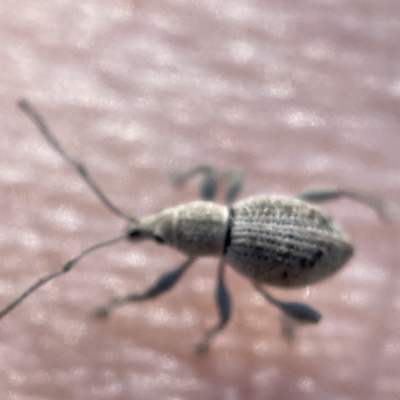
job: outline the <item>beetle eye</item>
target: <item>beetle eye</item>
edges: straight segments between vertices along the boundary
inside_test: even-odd
[[[130,229],[132,230],[128,230],[127,234],[127,238],[130,239],[134,239],[139,237],[141,233],[139,229]]]
[[[157,235],[156,236],[155,234],[154,239],[157,243],[161,244],[165,243],[165,241],[161,236]]]

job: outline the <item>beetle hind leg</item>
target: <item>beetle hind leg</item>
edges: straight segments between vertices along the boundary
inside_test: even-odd
[[[337,199],[343,197],[352,199],[369,207],[375,211],[379,218],[385,221],[396,221],[400,219],[400,208],[398,204],[392,203],[387,204],[378,198],[347,189],[323,187],[310,187],[297,195],[297,197],[303,200],[314,203],[327,201]]]
[[[258,292],[270,303],[278,308],[282,313],[282,334],[289,340],[293,339],[295,323],[318,323],[321,318],[321,314],[316,310],[304,303],[300,302],[285,302],[277,299],[272,296],[264,289],[261,286],[257,281],[253,281],[253,285]]]

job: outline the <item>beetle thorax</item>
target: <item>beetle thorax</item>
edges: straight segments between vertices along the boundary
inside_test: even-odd
[[[145,236],[152,237],[159,242],[163,242],[176,248],[186,254],[193,256],[222,255],[224,250],[224,244],[226,239],[229,214],[229,210],[227,206],[205,201],[196,201],[170,208],[165,209],[157,214],[143,219],[139,224],[139,228]]]

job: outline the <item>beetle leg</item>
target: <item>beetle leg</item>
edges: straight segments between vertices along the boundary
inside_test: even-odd
[[[186,172],[182,173],[172,174],[172,180],[173,184],[177,187],[183,186],[186,182],[188,180],[194,176],[200,174],[202,175],[202,179],[200,185],[200,195],[201,199],[206,200],[214,200],[217,191],[218,185],[218,178],[216,170],[212,167],[208,165],[200,165]]]
[[[344,197],[350,198],[356,201],[366,205],[373,209],[382,220],[388,221],[400,219],[400,209],[394,204],[385,204],[379,199],[350,190],[337,188],[325,188],[311,187],[298,194],[297,198],[310,202],[322,202]]]
[[[202,341],[196,345],[196,351],[200,353],[206,352],[209,346],[211,339],[219,332],[223,329],[228,321],[229,321],[231,308],[230,305],[230,297],[228,292],[224,283],[224,270],[225,260],[221,259],[218,269],[218,281],[216,289],[215,296],[220,315],[219,321],[212,327],[206,331]]]
[[[243,185],[244,179],[244,173],[243,169],[239,168],[233,168],[226,173],[223,177],[226,181],[225,199],[225,203],[229,205],[233,202]]]
[[[137,302],[153,298],[172,288],[186,270],[193,262],[196,258],[190,258],[177,268],[171,271],[169,271],[161,275],[157,281],[148,289],[144,292],[140,294],[134,293],[124,296],[111,298],[108,303],[95,309],[94,314],[98,317],[107,317],[111,309],[130,302]]]
[[[226,187],[225,192],[225,201],[227,204],[231,204],[240,190],[242,186],[244,178],[244,174],[242,168],[234,168],[225,173],[219,174],[214,167],[207,165],[201,165],[182,173],[172,174],[172,183],[177,187],[181,187],[191,178],[196,175],[202,175],[202,179],[200,183],[200,197],[204,200],[215,200],[218,188],[222,184]]]
[[[255,288],[266,300],[280,309],[283,313],[299,322],[306,322],[317,323],[321,318],[321,314],[317,311],[304,303],[298,302],[286,302],[278,300],[273,297],[264,289],[261,286],[257,281],[252,281]]]

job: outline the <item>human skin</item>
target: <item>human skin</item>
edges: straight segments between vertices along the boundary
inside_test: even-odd
[[[246,184],[239,198],[262,193],[295,193],[311,185],[343,186],[374,195],[387,201],[400,201],[400,128],[398,112],[400,99],[398,2],[313,2],[277,1],[256,3],[248,1],[229,2],[103,1],[26,2],[18,0],[4,3],[0,11],[1,58],[0,223],[0,303],[5,305],[43,274],[56,270],[87,246],[122,234],[126,224],[103,206],[70,166],[51,150],[25,115],[15,106],[18,99],[27,98],[39,109],[66,150],[85,163],[104,192],[124,211],[139,217],[198,197],[196,180],[178,192],[170,183],[170,174],[206,162],[224,170],[240,165],[246,172]],[[218,317],[213,297],[218,261],[213,258],[199,259],[173,290],[150,302],[123,306],[103,322],[93,318],[90,311],[114,295],[144,290],[163,272],[181,263],[185,258],[173,249],[151,243],[122,243],[87,256],[71,272],[40,289],[0,321],[0,399],[297,399],[334,399],[393,400],[399,398],[400,332],[399,225],[381,221],[370,209],[345,199],[320,206],[324,211],[335,216],[352,238],[356,254],[336,276],[313,286],[292,290],[270,289],[280,299],[306,302],[324,315],[319,324],[299,327],[291,344],[282,339],[279,313],[257,294],[248,281],[228,267],[225,279],[233,301],[232,319],[204,356],[195,355],[194,345]]]

